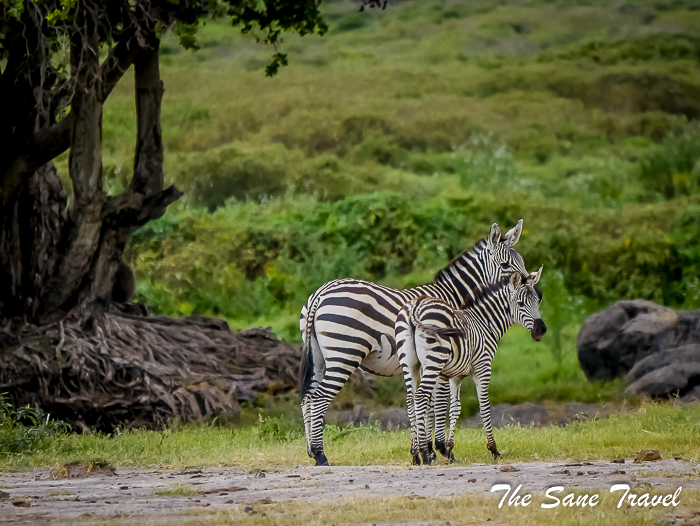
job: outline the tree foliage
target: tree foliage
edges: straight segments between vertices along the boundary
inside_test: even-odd
[[[0,0],[0,99],[12,102],[10,110],[0,122],[0,245],[0,316],[31,321],[54,321],[66,315],[81,313],[85,305],[110,299],[116,270],[120,265],[122,251],[133,230],[162,215],[167,207],[182,195],[174,186],[163,188],[163,148],[159,117],[164,87],[160,79],[158,51],[160,39],[167,30],[175,30],[182,47],[196,49],[198,25],[212,18],[225,18],[245,33],[253,33],[263,44],[279,44],[283,32],[292,31],[302,35],[327,31],[315,0],[107,0]],[[133,177],[124,192],[108,196],[102,178],[102,107],[117,83],[133,64],[135,78],[137,118]],[[69,149],[69,171],[73,195],[67,196],[50,161]],[[265,73],[272,75],[288,62],[285,54],[274,53]]]

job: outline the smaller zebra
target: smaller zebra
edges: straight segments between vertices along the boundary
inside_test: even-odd
[[[487,437],[487,447],[495,458],[500,456],[493,436],[488,391],[491,375],[491,365],[499,340],[515,322],[528,329],[535,341],[540,341],[547,330],[539,312],[539,306],[542,297],[536,285],[541,277],[542,268],[524,277],[519,272],[503,278],[499,282],[480,286],[464,310],[456,310],[444,301],[435,297],[422,296],[406,303],[399,312],[395,326],[398,358],[401,364],[407,391],[407,407],[411,428],[413,465],[419,465],[421,456],[424,464],[431,464],[434,456],[430,455],[427,434],[427,419],[437,380],[449,381],[450,396],[449,435],[445,444],[449,459],[454,445],[454,428],[461,411],[460,388],[462,380],[467,376],[472,376],[476,386],[482,420]],[[436,414],[444,414],[447,409],[445,400],[443,407],[434,407]]]
[[[383,10],[385,9],[388,3],[388,0],[361,0],[361,5],[359,11],[362,12],[364,11],[366,7],[371,8],[380,8]]]

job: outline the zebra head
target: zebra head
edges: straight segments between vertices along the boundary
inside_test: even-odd
[[[540,279],[543,268],[542,266],[538,271],[532,273],[523,279],[522,275],[516,272],[512,274],[509,280],[509,299],[511,314],[514,322],[520,324],[530,332],[534,340],[540,342],[547,329],[541,317],[539,310],[539,305],[541,301],[541,296],[535,286]]]
[[[512,248],[519,241],[523,228],[523,221],[521,218],[515,226],[503,236],[497,223],[493,224],[486,241],[486,247],[487,253],[490,257],[486,260],[492,268],[490,273],[492,277],[491,281],[497,281],[502,276],[509,276],[514,273],[519,273],[524,279],[528,274],[522,257],[517,251]]]

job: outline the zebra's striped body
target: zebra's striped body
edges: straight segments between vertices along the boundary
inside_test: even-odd
[[[471,298],[472,290],[480,284],[493,282],[513,272],[526,275],[525,267],[521,256],[512,248],[517,242],[522,231],[522,220],[502,238],[498,225],[493,224],[488,239],[479,241],[472,250],[463,253],[437,275],[434,283],[406,290],[398,290],[364,281],[351,279],[334,280],[320,287],[307,301],[301,312],[300,327],[304,341],[300,374],[301,405],[307,440],[307,453],[316,459],[316,465],[324,465],[328,462],[323,451],[323,430],[325,411],[357,366],[371,373],[386,376],[400,374],[401,367],[395,352],[395,327],[396,317],[402,305],[414,298],[425,295],[440,298],[454,308],[460,308]],[[441,438],[444,445],[444,418],[441,435],[436,430],[436,442]]]
[[[499,456],[492,430],[488,390],[491,374],[491,365],[499,341],[513,323],[519,323],[529,330],[534,340],[540,341],[547,329],[539,313],[540,296],[535,286],[541,276],[542,268],[524,279],[519,274],[513,274],[497,283],[484,286],[477,290],[471,304],[464,310],[457,310],[441,299],[426,296],[414,299],[403,306],[397,317],[395,333],[398,357],[402,367],[407,391],[407,405],[411,426],[413,464],[420,464],[419,453],[426,465],[432,463],[433,457],[428,452],[427,422],[430,405],[435,399],[435,414],[446,413],[446,400],[432,397],[439,379],[448,380],[450,391],[449,432],[446,447],[450,453],[454,446],[454,428],[461,411],[460,388],[462,380],[467,376],[472,376],[476,385],[481,417],[487,437],[487,447],[495,457]]]

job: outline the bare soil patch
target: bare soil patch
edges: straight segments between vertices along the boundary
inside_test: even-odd
[[[524,492],[539,492],[557,484],[573,489],[607,489],[614,484],[621,483],[658,489],[682,487],[700,489],[699,466],[676,460],[665,460],[648,464],[633,464],[630,458],[624,464],[609,462],[537,462],[506,464],[516,470],[503,470],[503,464],[480,464],[415,468],[396,466],[348,466],[314,467],[251,472],[225,468],[194,469],[184,471],[117,469],[114,477],[100,474],[86,478],[53,480],[49,468],[37,469],[32,472],[2,474],[1,479],[9,498],[0,501],[0,521],[4,524],[24,524],[74,522],[77,518],[88,523],[116,519],[126,522],[147,521],[152,524],[191,519],[198,509],[224,508],[237,504],[249,504],[258,508],[269,504],[297,499],[313,502],[331,498],[354,496],[361,498],[394,495],[422,497],[444,497],[466,493],[489,493],[494,484],[507,483],[514,487],[522,483]],[[183,487],[188,488],[188,495],[159,495],[155,493]]]

